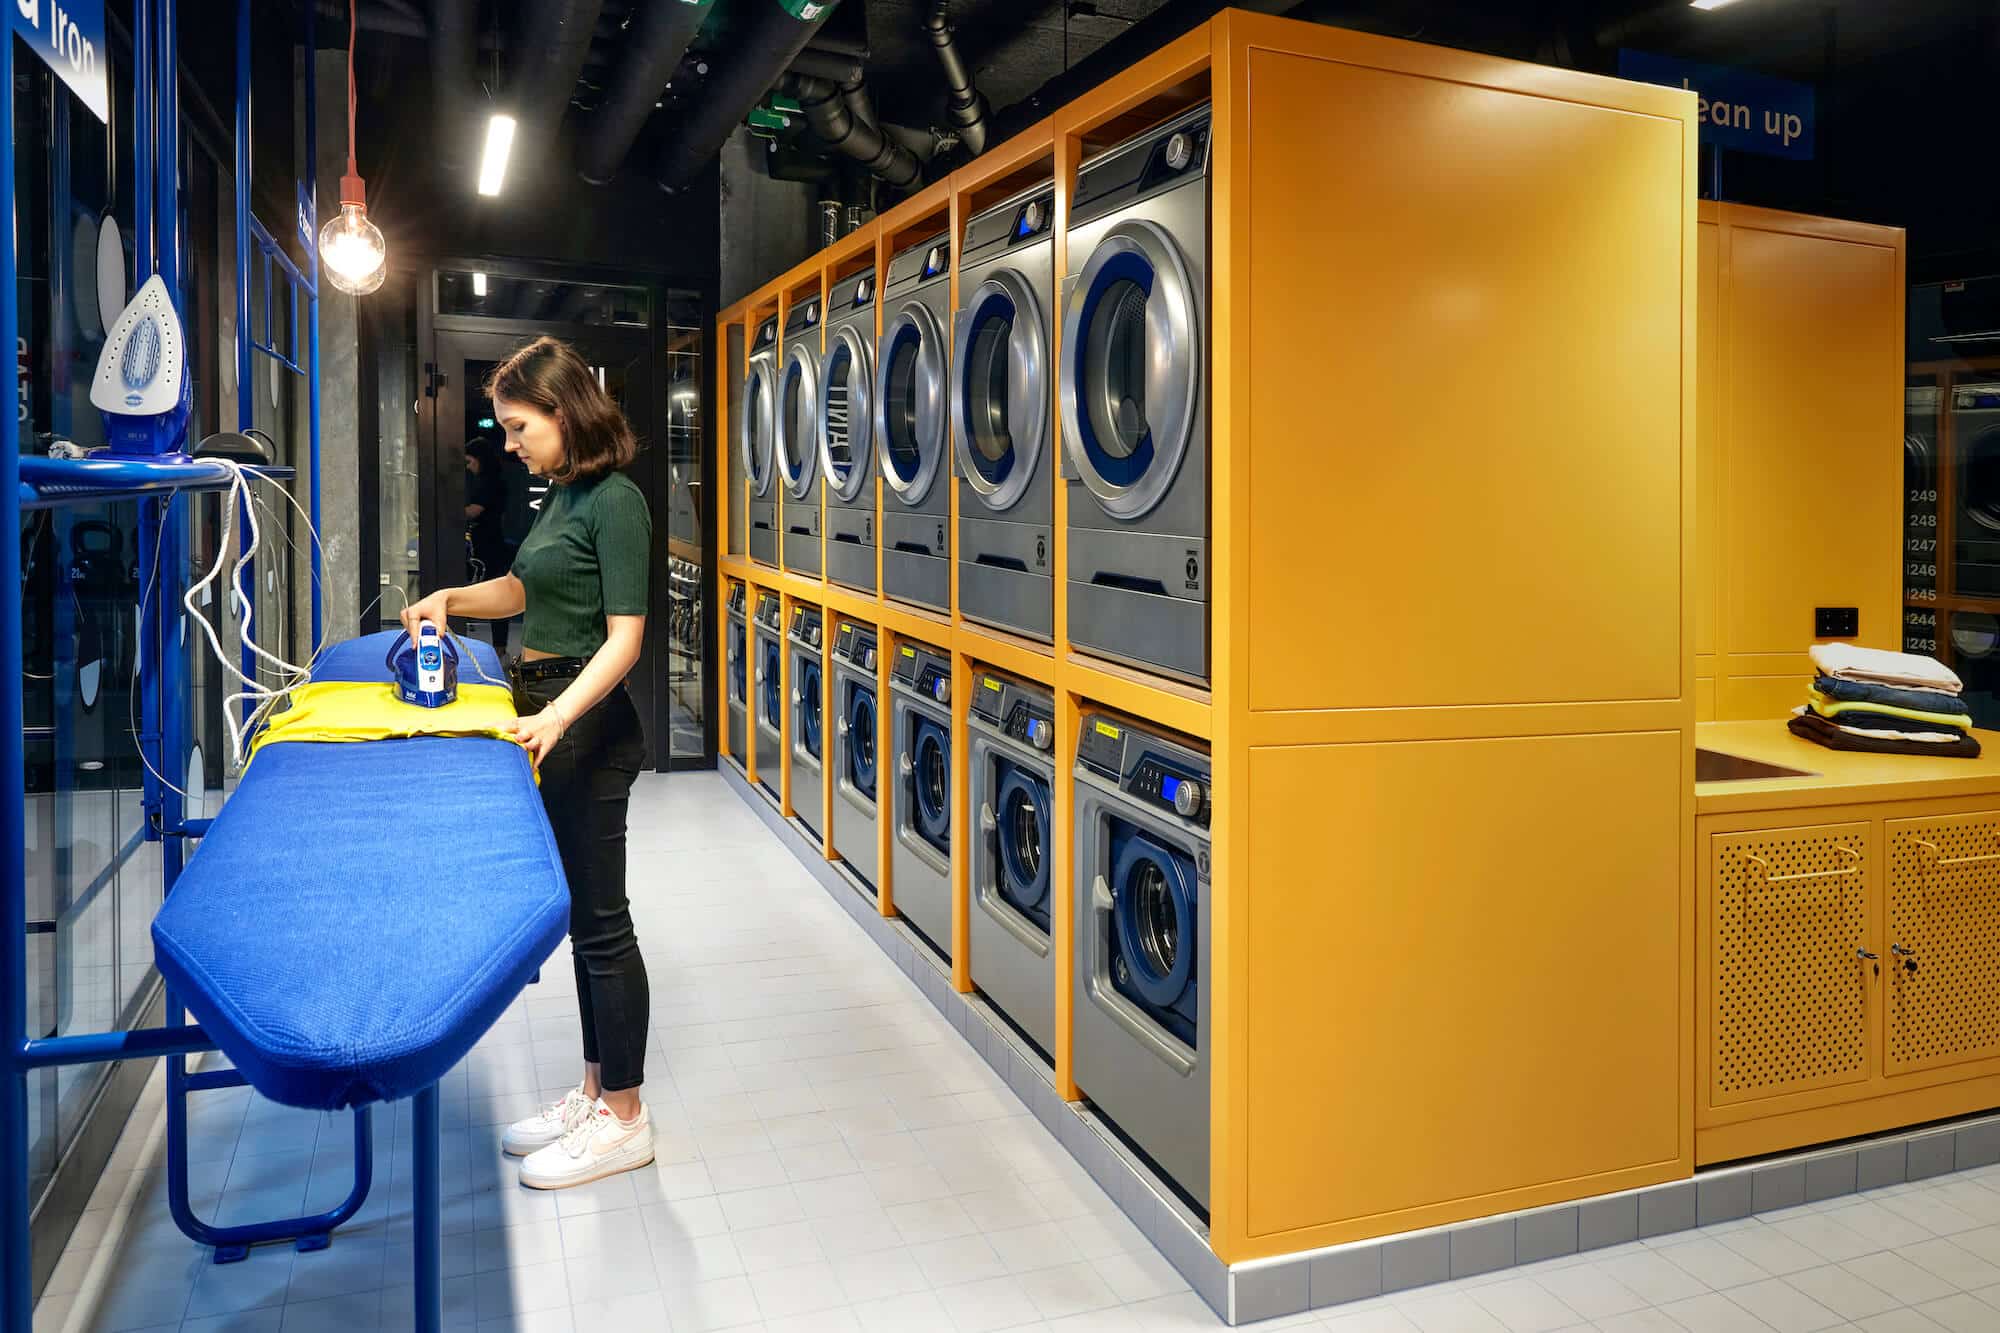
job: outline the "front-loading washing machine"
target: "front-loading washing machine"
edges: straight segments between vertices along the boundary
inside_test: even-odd
[[[891,675],[892,728],[895,745],[895,786],[891,802],[893,816],[892,895],[895,908],[938,953],[949,959],[952,939],[951,841],[952,835],[952,779],[951,664],[944,652],[909,642],[898,647]]]
[[[779,562],[780,540],[774,440],[778,370],[777,322],[775,316],[760,325],[750,347],[737,424],[739,456],[749,491],[749,552],[752,559],[775,567]]]
[[[1209,238],[1209,108],[1204,104],[1086,163],[1080,168],[1068,231],[1069,274],[1064,278],[1063,349],[1058,379],[1067,474],[1071,477],[1066,532],[1070,640],[1086,650],[1192,681],[1206,681],[1209,669],[1209,482],[1206,324]]]
[[[822,612],[818,607],[795,603],[789,633],[791,657],[791,760],[792,772],[791,795],[794,818],[818,839],[823,823],[823,727]]]
[[[1075,774],[1075,917],[1073,1051],[1075,1081],[1097,1108],[1188,1196],[1205,1209],[1208,1203],[1210,1099],[1208,1053],[1210,998],[1204,982],[1210,968],[1210,760],[1199,744],[1088,709],[1080,719]]]
[[[748,641],[745,608],[745,587],[741,582],[730,580],[728,586],[726,604],[727,626],[726,662],[727,674],[727,732],[729,754],[738,765],[747,764],[747,713],[749,697],[748,683],[750,650]]]
[[[757,782],[775,798],[781,795],[782,774],[784,698],[782,687],[783,629],[781,600],[777,593],[763,592],[756,606],[752,633],[753,679],[756,691],[755,720]]]
[[[1052,395],[1050,322],[1053,309],[1053,185],[1042,183],[981,213],[968,221],[960,261],[961,307],[955,317],[949,411],[959,475],[959,608],[966,617],[1046,641],[1053,638],[1053,450],[1048,441]]]
[[[882,293],[886,318],[878,345],[873,409],[878,464],[884,487],[881,539],[883,544],[883,594],[948,612],[950,595],[948,385],[949,237],[943,234],[903,251],[891,260]]]
[[[968,716],[970,828],[976,831],[971,845],[969,967],[973,983],[1047,1056],[1054,1052],[1055,969],[1051,930],[1052,884],[1050,845],[1056,776],[1053,757],[1054,701],[1048,691],[984,670],[975,675]]]
[[[878,883],[878,712],[876,668],[877,634],[870,626],[844,620],[834,640],[832,705],[835,711],[829,771],[833,774],[834,792],[831,841],[833,850],[871,893]]]
[[[874,440],[872,407],[876,311],[874,274],[872,269],[841,282],[827,311],[825,348],[819,375],[818,444],[825,489],[826,574],[834,582],[872,594],[876,590],[877,558]]]
[[[817,433],[818,387],[821,336],[820,301],[816,296],[791,307],[787,316],[775,412],[774,450],[780,478],[785,489],[782,506],[783,565],[787,570],[818,578],[822,567]]]

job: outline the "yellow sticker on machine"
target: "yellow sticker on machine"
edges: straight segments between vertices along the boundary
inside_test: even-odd
[[[906,646],[901,649],[903,657],[909,657],[913,658],[916,654],[913,647]]]
[[[987,677],[982,680],[985,688],[994,692],[1002,692],[1002,686],[1000,682],[994,678]]]
[[[1118,728],[1106,722],[1100,720],[1095,723],[1095,730],[1101,735],[1114,740],[1120,738],[1121,733]]]

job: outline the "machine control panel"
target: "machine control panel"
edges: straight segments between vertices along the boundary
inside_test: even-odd
[[[849,311],[864,309],[873,304],[875,280],[873,271],[870,270],[843,284],[846,293],[845,304]]]
[[[757,605],[755,617],[760,626],[775,632],[781,627],[782,609],[779,595],[765,592]]]
[[[992,673],[980,672],[975,681],[975,691],[969,707],[982,721],[1028,747],[1046,752],[1054,748],[1053,701],[1049,696]]]
[[[1053,221],[1054,195],[1053,186],[1042,186],[999,203],[968,220],[961,259],[962,267],[987,257],[986,252],[1027,245],[1047,238]]]
[[[941,234],[902,251],[892,258],[884,285],[886,295],[900,295],[913,288],[945,276],[950,266],[949,234]]]
[[[793,337],[817,327],[819,320],[819,298],[812,298],[790,308],[786,322],[786,333],[788,337]]]
[[[773,315],[760,326],[754,339],[750,351],[754,353],[773,349],[777,340],[777,319]]]
[[[834,655],[844,662],[872,673],[875,664],[876,638],[873,632],[850,621],[841,625],[837,633],[834,648]]]
[[[918,645],[905,644],[899,649],[892,670],[893,678],[916,692],[941,704],[950,703],[951,667],[949,661],[934,650]]]
[[[802,604],[794,607],[790,634],[794,640],[808,647],[817,649],[820,645],[822,634],[822,614],[818,608]]]
[[[1152,807],[1183,820],[1206,828],[1212,802],[1207,758],[1192,747],[1134,728],[1118,720],[1088,712],[1082,717],[1077,756],[1079,765],[1117,783],[1122,790]]]
[[[745,590],[743,584],[732,582],[729,587],[727,602],[727,608],[730,614],[741,619],[744,612],[745,604]]]
[[[1210,110],[1205,104],[1147,134],[1082,164],[1071,208],[1072,227],[1206,169],[1209,160]]]

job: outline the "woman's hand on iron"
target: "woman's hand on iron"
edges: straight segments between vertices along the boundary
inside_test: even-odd
[[[449,634],[448,591],[440,590],[416,602],[406,605],[400,615],[401,623],[415,645],[423,625],[427,623],[436,627],[441,638]]]
[[[515,718],[510,726],[514,738],[527,749],[534,764],[538,767],[566,730],[566,723],[554,706],[550,705],[532,716]]]

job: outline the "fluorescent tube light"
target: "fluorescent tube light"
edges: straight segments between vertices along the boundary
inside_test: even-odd
[[[1691,7],[1698,10],[1708,11],[1721,8],[1736,2],[1736,0],[1691,0]]]
[[[487,294],[487,275],[483,272],[474,272],[472,276],[473,292],[475,297],[484,298]]]
[[[502,114],[493,114],[488,124],[478,177],[478,193],[484,196],[497,196],[500,192],[517,124],[513,117]]]

